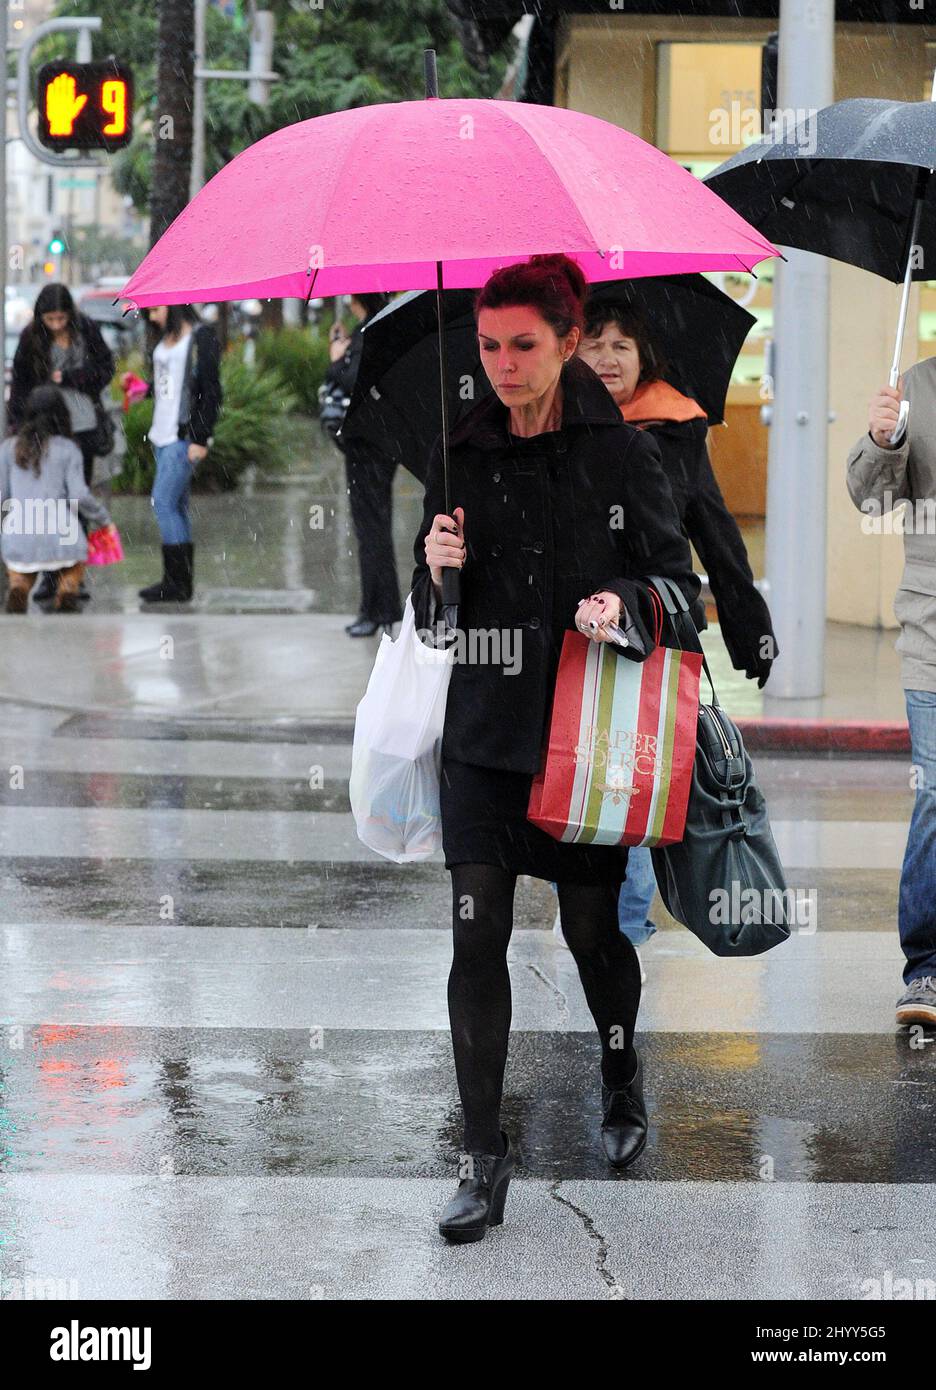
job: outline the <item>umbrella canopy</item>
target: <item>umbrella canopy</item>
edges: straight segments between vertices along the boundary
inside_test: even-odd
[[[384,308],[364,328],[360,368],[342,432],[342,439],[362,438],[377,445],[419,477],[423,477],[433,442],[439,434],[438,382],[439,352],[435,294],[411,291]],[[637,310],[646,322],[665,362],[663,378],[704,407],[710,424],[721,423],[732,367],[757,318],[699,274],[594,284],[590,301],[624,304]],[[492,389],[480,360],[471,291],[446,291],[443,296],[448,412],[451,424]]]
[[[776,244],[818,253],[859,267],[898,283],[905,278],[915,200],[926,183],[919,229],[914,241],[923,247],[922,263],[912,267],[912,279],[930,279],[936,259],[936,182],[926,178],[936,159],[936,105],[931,100],[913,103],[858,97],[833,104],[786,133],[782,140],[764,138],[736,154],[706,177],[704,182]]]
[[[749,270],[777,250],[714,193],[672,159],[626,130],[573,110],[513,102],[433,98],[350,109],[300,122],[267,136],[238,155],[195,196],[133,273],[122,295],[138,305],[434,288],[480,286],[497,267],[527,259],[531,254],[558,251],[574,256],[588,279],[712,270]]]
[[[663,378],[682,393],[697,401],[705,409],[709,425],[722,424],[731,372],[745,340],[758,320],[747,310],[701,275],[684,275],[602,283],[593,285],[589,302],[623,301],[642,316],[664,361]]]
[[[362,348],[359,370],[346,417],[340,433],[343,442],[361,438],[376,445],[424,482],[431,446],[440,431],[439,373],[440,359],[436,295],[427,291],[412,291],[400,296],[368,321],[362,331]],[[479,356],[473,312],[474,290],[451,290],[443,292],[447,412],[450,427],[491,388]]]

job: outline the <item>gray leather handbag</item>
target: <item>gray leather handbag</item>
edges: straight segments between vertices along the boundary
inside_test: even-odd
[[[712,691],[712,703],[699,705],[696,755],[683,840],[651,851],[657,886],[667,910],[718,956],[747,956],[759,954],[788,939],[793,915],[792,893],[787,888],[764,802],[739,730],[718,703],[708,666],[703,656],[703,667]],[[687,650],[702,650],[683,593],[670,579],[651,576],[680,646]]]

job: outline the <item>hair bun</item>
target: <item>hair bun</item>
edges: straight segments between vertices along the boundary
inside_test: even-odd
[[[564,253],[540,253],[531,256],[529,262],[530,266],[537,266],[564,274],[576,298],[584,305],[587,293],[587,280],[579,264]]]

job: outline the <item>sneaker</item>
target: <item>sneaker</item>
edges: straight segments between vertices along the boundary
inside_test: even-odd
[[[912,980],[897,1003],[896,1012],[896,1021],[899,1026],[914,1024],[921,1024],[936,1027],[936,977],[928,975]]]

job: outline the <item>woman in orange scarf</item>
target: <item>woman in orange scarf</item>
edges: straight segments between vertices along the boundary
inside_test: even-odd
[[[601,378],[629,424],[649,431],[657,442],[684,531],[703,563],[717,608],[721,632],[734,667],[763,687],[777,652],[768,606],[756,587],[741,533],[723,498],[707,452],[707,416],[703,408],[664,379],[665,367],[646,324],[629,304],[602,296],[585,304],[585,332],[576,351]],[[656,931],[647,914],[656,887],[648,849],[630,849],[626,877],[619,899],[619,926],[637,948]],[[706,626],[704,610],[693,614],[699,626]]]

